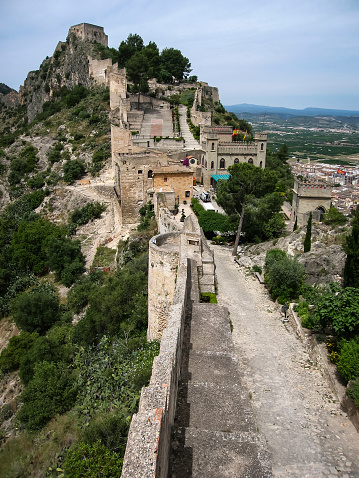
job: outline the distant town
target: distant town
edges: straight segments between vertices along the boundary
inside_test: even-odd
[[[341,212],[346,215],[350,214],[352,210],[356,208],[359,203],[359,166],[349,166],[333,165],[317,162],[311,162],[309,158],[306,162],[290,162],[293,175],[297,177],[302,176],[304,181],[306,180],[318,182],[325,182],[333,185],[332,196],[332,204]]]

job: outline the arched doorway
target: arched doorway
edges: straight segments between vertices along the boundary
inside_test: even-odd
[[[316,209],[318,216],[319,223],[320,222],[324,221],[323,220],[323,216],[325,213],[325,209],[321,206]]]

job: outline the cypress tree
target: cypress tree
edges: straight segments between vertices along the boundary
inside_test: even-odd
[[[297,230],[297,215],[296,217],[293,229],[293,231]]]
[[[359,288],[359,207],[358,207],[355,214],[352,225],[352,230],[351,234],[347,236],[343,248],[347,255],[345,263],[344,272],[344,287],[352,287]]]
[[[312,213],[310,213],[309,218],[307,223],[307,227],[306,234],[304,242],[304,252],[309,252],[311,249],[311,242],[312,224]]]

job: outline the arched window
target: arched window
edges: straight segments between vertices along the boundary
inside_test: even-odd
[[[148,170],[148,178],[152,178],[153,172],[152,170]]]
[[[261,143],[261,151],[265,150],[264,149],[264,143]]]
[[[205,160],[205,167],[207,170],[207,160]]]
[[[235,164],[238,164],[239,163],[239,159],[237,158],[235,158],[234,161]]]
[[[263,168],[263,163],[264,162],[260,161],[260,168]]]
[[[204,157],[202,154],[202,166],[204,166]]]
[[[214,169],[214,161],[211,161],[211,169]]]
[[[220,160],[220,169],[225,169],[225,160],[226,159],[222,158]]]
[[[212,151],[215,149],[214,145],[216,144],[214,143],[212,143],[212,149],[211,147]]]
[[[251,157],[248,161],[249,164],[253,164],[253,160]]]

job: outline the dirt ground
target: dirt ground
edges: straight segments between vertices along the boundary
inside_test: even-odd
[[[259,432],[265,435],[273,460],[273,473],[276,478],[293,477],[298,478],[311,477],[316,478],[327,477],[332,478],[337,477],[348,478],[359,477],[359,435],[331,392],[318,367],[310,361],[308,353],[289,325],[282,323],[280,310],[270,299],[265,287],[236,264],[229,248],[221,246],[212,246],[214,251],[218,284],[218,295],[219,303],[228,307],[233,327],[233,340],[244,382],[248,389],[256,417]]]

